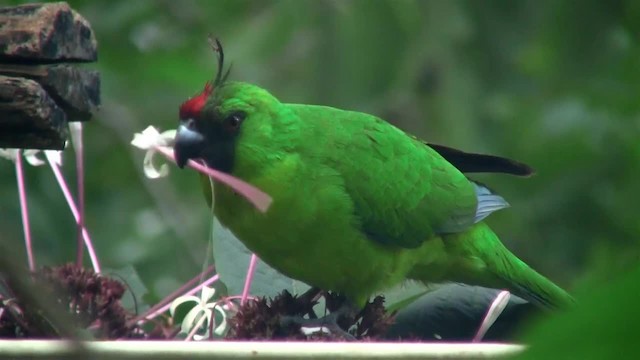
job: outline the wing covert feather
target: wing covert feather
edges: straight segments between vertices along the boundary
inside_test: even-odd
[[[473,184],[459,171],[435,151],[423,143],[381,119],[363,113],[344,111],[327,107],[290,105],[305,122],[313,121],[312,132],[307,136],[314,141],[307,155],[337,170],[344,179],[345,189],[352,201],[363,231],[370,239],[382,244],[408,248],[417,247],[434,235],[445,229],[451,229],[453,224],[462,230],[474,223],[477,202]]]

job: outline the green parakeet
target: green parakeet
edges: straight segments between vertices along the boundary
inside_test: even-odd
[[[283,103],[266,90],[252,84],[226,81],[226,76],[221,76],[222,61],[219,61],[217,79],[208,83],[203,92],[187,101],[180,107],[180,121],[174,148],[178,165],[182,167],[190,159],[203,159],[208,166],[243,179],[269,194],[274,200],[267,213],[261,213],[227,187],[214,186],[215,216],[265,262],[286,275],[323,289],[341,292],[356,304],[362,306],[372,294],[409,279],[430,283],[458,282],[508,290],[532,302],[548,308],[566,307],[573,303],[571,296],[513,255],[482,220],[491,213],[508,206],[506,201],[483,186],[468,179],[463,172],[502,172],[525,175],[531,171],[527,166],[503,158],[467,153],[442,146],[426,144],[376,116],[322,106]]]

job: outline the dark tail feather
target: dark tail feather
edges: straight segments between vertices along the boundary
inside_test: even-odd
[[[456,149],[431,143],[426,144],[435,150],[444,158],[459,170],[464,173],[476,173],[480,172],[493,173],[502,173],[526,177],[533,175],[535,171],[527,165],[514,160],[497,156],[464,152]]]

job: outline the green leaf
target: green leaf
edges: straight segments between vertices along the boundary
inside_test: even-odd
[[[385,299],[385,303],[390,305],[386,306],[387,311],[403,309],[421,296],[433,289],[433,287],[427,288],[423,283],[412,281],[408,281],[388,289],[383,292]]]
[[[407,338],[419,338],[425,341],[471,341],[476,334],[488,311],[500,291],[493,289],[456,283],[448,283],[437,287],[428,292],[412,303],[399,311],[393,324],[386,335],[388,339]],[[504,310],[482,338],[486,341],[512,341],[515,334],[533,316],[539,313],[539,309],[514,295],[510,297]]]
[[[386,307],[386,310],[391,313],[391,312],[398,311],[404,308],[405,308],[424,295],[431,291],[430,289],[425,289],[425,290],[410,296],[406,298],[396,302]]]
[[[637,264],[634,269],[620,275],[616,278],[603,281],[593,281],[582,289],[576,292],[577,306],[570,310],[550,316],[539,322],[525,332],[524,341],[532,346],[518,358],[523,359],[600,359],[635,358],[638,351],[638,333],[640,333],[640,312],[637,307],[640,302],[640,268]]]
[[[217,219],[214,219],[213,232],[213,256],[217,271],[222,281],[226,284],[229,295],[238,295],[242,293],[252,253],[227,229],[222,226]],[[272,268],[262,261],[258,260],[250,290],[250,294],[254,296],[260,296],[273,297],[277,295],[285,289],[294,294],[303,292],[310,287],[299,281],[291,279]]]
[[[148,290],[136,270],[132,265],[128,265],[121,268],[113,269],[106,268],[103,272],[107,275],[118,279],[124,283],[127,289],[121,301],[124,308],[131,310],[137,310],[137,313],[142,313],[149,308],[149,303],[145,302]]]

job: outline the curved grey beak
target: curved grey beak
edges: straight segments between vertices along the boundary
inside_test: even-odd
[[[190,129],[189,119],[179,125],[175,139],[174,152],[177,165],[181,168],[183,168],[189,159],[200,157],[205,139],[203,135],[194,130]]]

